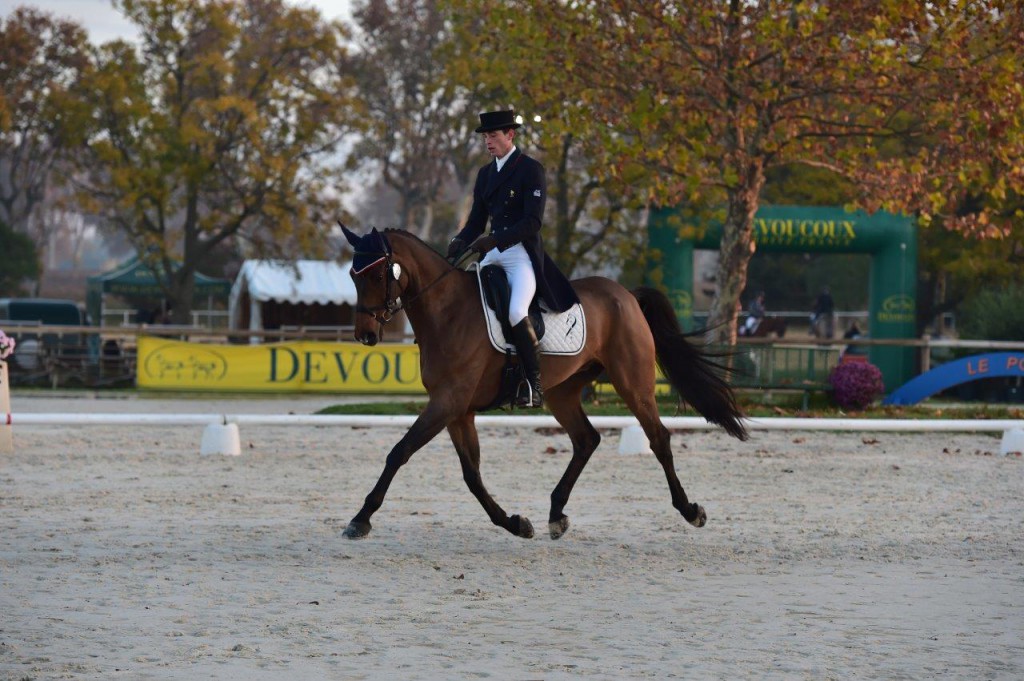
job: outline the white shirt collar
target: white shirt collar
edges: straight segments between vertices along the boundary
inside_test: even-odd
[[[503,166],[510,157],[516,150],[516,146],[514,144],[508,153],[504,156],[500,158],[496,158],[496,169],[499,173]]]

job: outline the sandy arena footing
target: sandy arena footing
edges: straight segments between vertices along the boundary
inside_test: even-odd
[[[531,517],[539,538],[521,540],[492,525],[465,485],[448,436],[438,436],[400,471],[366,541],[350,542],[340,534],[374,483],[401,429],[244,427],[241,457],[199,456],[202,428],[70,427],[15,427],[16,452],[0,459],[0,678],[9,679],[345,679],[902,678],[1015,679],[1024,677],[1024,461],[998,455],[998,434],[757,433],[745,444],[717,432],[675,433],[676,468],[689,495],[708,509],[708,526],[694,530],[672,508],[663,474],[653,457],[617,454],[618,433],[607,433],[566,508],[573,526],[559,542],[546,537],[548,497],[570,458],[567,436],[514,428],[481,430],[484,483],[506,511]],[[61,407],[53,402],[24,400],[29,411]],[[155,401],[140,411],[178,408],[176,403]],[[288,408],[265,402],[267,412]]]

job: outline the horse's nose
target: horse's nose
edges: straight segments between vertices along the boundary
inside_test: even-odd
[[[362,344],[369,346],[373,346],[377,344],[378,340],[377,334],[371,331],[367,331],[362,334],[358,339]]]

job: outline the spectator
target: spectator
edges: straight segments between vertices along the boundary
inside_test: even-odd
[[[863,335],[861,330],[855,320],[843,335],[843,339],[853,340],[859,338]],[[843,354],[863,354],[863,350],[852,344],[846,346]]]
[[[811,319],[812,335],[830,339],[834,337],[834,302],[829,289],[826,285],[822,290],[815,302]]]

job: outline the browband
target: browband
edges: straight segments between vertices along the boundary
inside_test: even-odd
[[[358,275],[367,270],[375,266],[381,262],[387,260],[387,254],[382,254],[382,256],[375,261],[362,268],[358,270],[354,270],[354,274]]]

